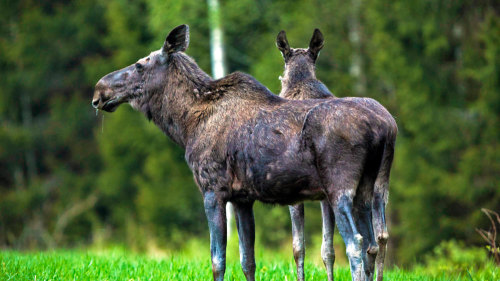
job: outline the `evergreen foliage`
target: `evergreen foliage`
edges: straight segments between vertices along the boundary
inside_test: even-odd
[[[180,250],[189,239],[208,239],[208,231],[199,192],[185,163],[182,151],[141,115],[124,105],[113,114],[95,114],[90,105],[94,85],[104,74],[133,63],[139,58],[161,47],[166,34],[174,26],[185,23],[191,26],[191,42],[187,52],[210,74],[209,35],[206,3],[202,1],[127,0],[35,1],[0,1],[0,183],[0,247],[21,249],[84,246],[102,243],[120,243],[141,251],[156,246]],[[456,239],[471,245],[482,245],[483,241],[474,228],[487,228],[488,222],[479,208],[500,209],[500,9],[491,1],[350,1],[228,1],[221,1],[221,13],[226,43],[228,71],[247,71],[277,94],[280,89],[279,75],[283,72],[283,60],[274,43],[279,30],[286,30],[292,47],[307,47],[314,28],[320,28],[325,38],[325,46],[317,60],[317,76],[339,97],[361,95],[377,99],[394,115],[400,129],[391,179],[389,214],[391,239],[389,253],[397,264],[408,264],[423,257],[444,240]],[[288,208],[258,204],[256,208],[257,237],[261,244],[271,248],[291,247]],[[306,224],[308,246],[321,234],[320,203],[307,203]]]

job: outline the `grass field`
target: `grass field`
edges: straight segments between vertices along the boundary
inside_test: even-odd
[[[211,268],[209,259],[191,259],[180,257],[156,258],[120,252],[107,251],[103,252],[65,251],[26,253],[10,251],[0,251],[0,280],[136,280],[211,280]],[[269,261],[257,261],[257,280],[296,280],[294,269],[294,264],[292,260],[282,261],[269,258]],[[386,280],[499,280],[491,277],[500,277],[498,270],[492,275],[483,276],[467,273],[465,277],[460,275],[452,276],[431,276],[426,274],[421,270],[408,272],[398,269],[393,269],[386,272]],[[306,264],[306,280],[326,280],[326,273],[322,267],[311,264]],[[230,262],[227,267],[225,280],[245,280],[238,262]],[[349,270],[345,268],[335,268],[335,280],[350,280]]]

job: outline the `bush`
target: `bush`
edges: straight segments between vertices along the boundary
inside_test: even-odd
[[[443,242],[433,250],[433,253],[425,257],[425,267],[420,267],[421,270],[434,276],[444,276],[449,277],[454,276],[458,277],[460,276],[464,277],[473,275],[475,276],[474,280],[500,280],[500,270],[488,256],[485,248],[473,247],[467,246],[462,242],[451,240]]]

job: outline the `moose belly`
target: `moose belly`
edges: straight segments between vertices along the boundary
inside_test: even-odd
[[[278,181],[275,184],[271,183],[268,187],[263,185],[258,194],[257,200],[267,203],[275,204],[288,205],[292,205],[302,201],[311,200],[321,200],[325,198],[325,195],[323,191],[320,187],[316,185],[312,185],[308,179],[305,179],[292,182]]]
[[[306,200],[322,200],[325,195],[320,185],[315,169],[306,165],[285,165],[287,166],[269,164],[267,165],[252,165],[248,166],[245,179],[242,183],[245,188],[245,197],[248,199],[258,200],[267,203],[289,205]]]
[[[246,130],[239,142],[228,146],[238,148],[228,153],[235,156],[230,169],[237,184],[232,186],[233,194],[237,194],[242,199],[246,198],[274,204],[291,204],[306,200],[319,200],[325,197],[321,187],[312,151],[303,146],[303,141],[299,130],[291,130],[292,126],[283,122],[270,122],[263,124],[258,124]]]

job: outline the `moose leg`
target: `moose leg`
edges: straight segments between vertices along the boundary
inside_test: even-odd
[[[382,163],[375,181],[375,185],[373,199],[372,215],[373,221],[373,225],[375,236],[379,249],[376,259],[376,263],[377,281],[383,281],[383,273],[385,256],[388,238],[388,234],[385,213],[386,205],[388,201],[389,177],[394,154],[394,140],[392,139],[386,143],[382,158]]]
[[[333,272],[333,267],[335,260],[335,255],[333,243],[333,239],[335,223],[335,218],[332,209],[328,200],[321,201],[322,220],[323,222],[322,226],[323,237],[321,251],[322,258],[327,271],[328,281],[333,281],[334,277]]]
[[[365,280],[373,280],[374,274],[375,259],[377,255],[378,251],[378,247],[376,244],[373,231],[372,221],[371,204],[369,205],[364,205],[360,208],[358,205],[357,212],[355,213],[357,225],[360,232],[363,237],[362,254],[363,261],[364,265]]]
[[[356,224],[354,213],[354,198],[361,179],[366,152],[366,149],[362,147],[352,147],[345,142],[345,146],[340,145],[333,147],[326,146],[322,140],[315,139],[315,145],[314,149],[317,154],[317,169],[324,189],[333,211],[338,230],[343,239],[346,246],[346,252],[350,265],[352,281],[360,281],[364,280],[364,274],[362,258],[362,246],[363,238],[360,233]]]
[[[373,214],[373,219],[374,225],[375,235],[379,250],[376,259],[376,263],[377,281],[383,281],[383,273],[385,256],[388,238],[388,233],[386,224],[385,219],[385,200],[383,199],[383,195],[376,191],[374,195]]]
[[[253,211],[253,202],[249,203],[233,203],[239,239],[240,262],[245,276],[247,281],[255,281],[255,267],[256,269],[254,252],[255,232],[255,227]]]
[[[302,204],[290,205],[289,208],[292,224],[293,251],[294,259],[296,264],[297,270],[297,277],[298,281],[302,281],[305,280],[304,268],[305,252],[304,227],[304,204],[300,203]]]
[[[357,281],[364,280],[362,257],[362,247],[363,239],[357,228],[354,218],[353,211],[353,197],[349,194],[354,192],[343,191],[339,194],[330,193],[329,197],[332,204],[337,226],[346,246],[346,253],[349,260],[351,272],[352,280]]]
[[[372,220],[372,211],[374,183],[376,175],[376,172],[371,171],[374,169],[370,169],[364,171],[360,185],[359,185],[354,199],[355,213],[355,219],[358,229],[363,237],[362,253],[362,257],[364,265],[364,269],[365,279],[373,281],[374,273],[375,261],[378,251],[378,247],[375,239]]]
[[[220,198],[218,198],[214,192],[206,192],[204,195],[204,207],[208,222],[210,233],[210,241],[212,265],[213,277],[215,281],[223,281],[224,277],[226,260],[227,227],[226,222],[226,207],[225,209],[226,202]]]

